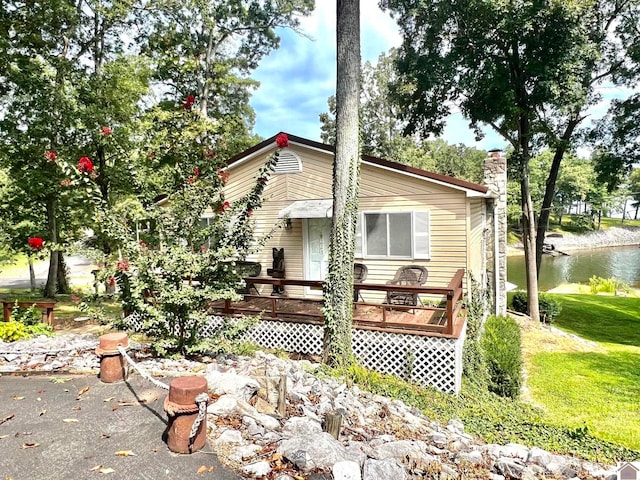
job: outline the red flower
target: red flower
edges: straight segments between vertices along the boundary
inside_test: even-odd
[[[223,184],[226,183],[229,177],[229,174],[225,171],[223,171],[219,169],[217,173]]]
[[[72,295],[71,297],[71,301],[74,303],[79,303],[81,299],[80,297],[76,295]]]
[[[130,267],[130,265],[127,259],[122,259],[124,260],[118,260],[116,265],[116,269],[119,271],[128,271]]]
[[[207,149],[204,154],[205,158],[215,158],[217,154],[213,151],[209,149]]]
[[[204,253],[208,250],[208,247],[204,244],[202,244],[200,248],[201,252]]]
[[[193,175],[196,177],[200,176],[200,172],[201,174],[199,167],[195,166],[197,167],[194,167],[193,171]]]
[[[82,173],[91,173],[93,170],[94,166],[91,160],[87,157],[81,157],[78,162],[78,170]]]
[[[276,136],[276,142],[279,148],[287,148],[289,145],[289,140],[287,134],[283,133],[281,133]]]
[[[187,179],[188,183],[189,183],[193,184],[196,180],[196,178],[192,176],[193,177],[188,177]]]
[[[192,95],[188,95],[186,98],[185,102],[182,104],[182,108],[188,110],[190,110],[192,107],[195,101],[195,97]]]
[[[29,245],[32,250],[41,250],[43,247],[43,239],[39,237],[31,237],[27,240]]]
[[[140,240],[139,245],[142,248],[146,248],[147,246],[146,242],[142,241],[141,242]]]
[[[224,203],[220,205],[219,210],[220,212],[224,212],[226,209],[230,208],[230,203],[227,201],[224,202]]]
[[[103,126],[100,131],[100,134],[104,136],[108,136],[112,134],[112,132],[113,132],[111,128],[107,126]]]
[[[57,158],[57,156],[56,152],[52,151],[48,151],[50,152],[45,153],[45,158],[48,160],[46,161],[55,162]]]
[[[253,212],[251,209],[248,209],[246,212],[247,217],[248,217],[252,216]]]
[[[268,179],[265,177],[260,177],[258,180],[260,184],[265,185],[267,183]]]
[[[62,180],[61,179],[60,184],[61,186],[66,187],[70,186],[72,183],[71,179],[67,178]]]
[[[147,156],[147,157],[151,159],[155,158],[155,153],[153,152],[149,152]]]
[[[115,277],[111,276],[109,279],[109,285],[110,287],[114,287],[116,282]]]

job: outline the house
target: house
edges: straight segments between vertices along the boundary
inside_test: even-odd
[[[365,155],[361,158],[359,204],[355,262],[366,264],[368,272],[366,282],[383,288],[401,266],[420,265],[428,270],[427,287],[434,287],[433,293],[456,292],[454,298],[449,294],[445,311],[450,318],[460,319],[455,326],[439,333],[419,332],[414,336],[400,331],[362,327],[353,329],[353,352],[363,365],[376,370],[411,378],[449,392],[456,392],[460,389],[462,366],[462,350],[466,329],[464,318],[458,316],[453,304],[461,305],[463,289],[469,295],[472,278],[490,293],[490,309],[497,313],[506,312],[506,160],[497,152],[491,152],[485,166],[486,185],[477,184]],[[275,170],[264,189],[263,206],[253,214],[257,235],[273,232],[263,249],[248,259],[262,264],[262,277],[273,264],[272,252],[284,250],[284,268],[286,279],[298,279],[298,285],[286,284],[286,296],[309,299],[321,298],[322,291],[312,281],[322,281],[327,273],[332,211],[332,176],[334,147],[287,133],[290,146],[281,150]],[[253,340],[264,346],[311,354],[322,353],[322,324],[302,321],[287,322],[272,318],[275,322],[262,322],[253,333]],[[239,199],[255,185],[258,170],[277,148],[274,136],[231,158],[227,165],[228,178],[224,193],[229,202]],[[367,303],[382,303],[386,292],[373,289],[358,292]],[[271,284],[258,286],[274,305]],[[421,295],[425,301],[441,301],[437,296]],[[456,281],[461,285],[453,290],[445,290]],[[272,229],[280,222],[285,228]]]
[[[493,262],[500,254],[496,253],[494,207],[498,200],[496,190],[485,186],[369,156],[362,156],[360,174],[359,221],[356,237],[356,262],[367,264],[368,270],[367,282],[383,284],[392,279],[399,266],[411,264],[424,265],[428,270],[427,285],[447,285],[458,269],[465,269],[467,281],[471,276],[482,285],[490,285],[498,313],[506,308],[504,277],[501,284],[488,276],[497,270]],[[263,274],[272,264],[272,248],[284,249],[286,277],[307,280],[324,280],[327,271],[332,209],[332,175],[333,147],[328,145],[288,134],[290,146],[280,152],[279,161],[265,190],[263,207],[254,214],[258,234],[268,233],[278,221],[285,221],[286,228],[276,230],[263,251],[250,259],[263,265]],[[255,182],[257,171],[277,148],[274,136],[229,159],[227,171],[229,176],[224,196],[231,202],[246,193]],[[287,287],[291,294],[317,298],[319,291],[301,287]],[[376,292],[365,292],[367,299],[376,299]],[[504,158],[497,156],[489,160],[500,160],[504,165]]]

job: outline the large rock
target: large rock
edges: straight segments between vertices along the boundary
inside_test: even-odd
[[[237,374],[234,370],[226,371],[221,371],[211,364],[207,370],[206,378],[208,383],[209,390],[216,394],[221,395],[228,394],[233,395],[246,402],[257,392],[260,387],[259,383],[254,379],[250,377]]]
[[[412,461],[429,462],[435,460],[434,457],[426,453],[426,445],[421,441],[400,440],[382,444],[376,447],[372,456],[377,459],[382,460],[387,460],[391,459],[399,464]]]
[[[318,433],[322,432],[322,428],[319,422],[313,419],[310,419],[306,417],[293,417],[286,421],[282,429],[282,432],[285,437],[290,437]]]
[[[365,463],[363,470],[363,480],[405,480],[408,478],[404,468],[396,463],[394,462],[384,460],[368,459]]]
[[[345,447],[326,432],[322,432],[315,434],[305,435],[281,441],[278,447],[277,451],[294,464],[301,470],[305,472],[309,472],[317,468],[324,470],[330,470],[336,462],[351,460]]]
[[[342,461],[335,463],[332,469],[332,472],[334,480],[361,480],[362,476],[360,466],[358,463],[351,461]]]

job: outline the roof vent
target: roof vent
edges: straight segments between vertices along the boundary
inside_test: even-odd
[[[302,164],[300,159],[297,154],[292,151],[288,150],[280,150],[277,163],[274,168],[274,174],[280,174],[297,173],[302,172]]]

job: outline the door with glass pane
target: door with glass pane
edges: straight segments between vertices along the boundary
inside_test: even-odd
[[[308,280],[324,280],[328,271],[329,257],[329,247],[331,227],[331,218],[312,218],[306,220],[306,233],[305,278]],[[319,294],[318,290],[314,290],[308,293]]]

